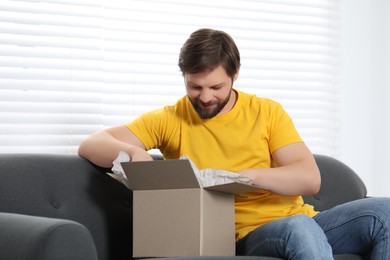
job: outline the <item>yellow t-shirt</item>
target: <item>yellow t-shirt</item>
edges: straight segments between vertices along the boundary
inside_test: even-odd
[[[176,159],[183,155],[187,155],[199,169],[211,168],[222,169],[235,172],[249,168],[271,168],[271,153],[279,148],[292,143],[302,142],[291,119],[279,103],[271,100],[259,97],[235,90],[238,94],[238,99],[232,110],[225,114],[209,119],[201,119],[186,96],[180,99],[175,105],[145,113],[140,117],[126,125],[143,143],[148,150],[155,148],[160,149],[165,159]],[[273,220],[296,214],[306,214],[313,217],[316,213],[311,205],[304,204],[302,197],[298,196],[286,197],[262,190],[257,192],[241,194],[235,198],[236,224],[236,240],[241,239],[248,233],[259,226]]]

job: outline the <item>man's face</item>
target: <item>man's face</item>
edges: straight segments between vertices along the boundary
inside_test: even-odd
[[[226,74],[225,70],[221,65],[213,70],[192,74],[186,74],[184,77],[187,95],[198,115],[203,119],[208,119],[217,115],[221,115],[231,110],[235,104],[236,98],[236,93],[232,89],[233,81],[237,78],[237,74],[233,79]]]

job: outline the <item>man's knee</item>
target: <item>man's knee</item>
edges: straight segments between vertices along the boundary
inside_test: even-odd
[[[308,216],[304,215],[296,215],[289,218],[289,221],[286,222],[286,231],[289,232],[288,240],[286,240],[286,251],[292,251],[288,253],[291,255],[292,254],[296,256],[300,255],[304,259],[332,259],[332,250],[329,244],[326,236],[322,228],[318,225],[314,219]],[[299,241],[299,244],[296,242]]]
[[[326,237],[323,231],[318,225],[311,217],[304,215],[295,215],[290,217],[286,218],[283,224],[284,226],[283,231],[289,233],[291,237],[295,239],[299,239],[303,242],[308,240],[309,241],[313,239],[313,237],[319,237],[326,240]]]

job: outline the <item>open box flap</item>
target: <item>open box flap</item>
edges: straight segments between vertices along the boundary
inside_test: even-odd
[[[138,190],[148,190],[173,189],[200,188],[199,184],[188,160],[157,160],[155,161],[129,162],[122,162],[121,164],[129,182],[130,189],[135,191]]]
[[[238,194],[250,192],[254,192],[260,190],[261,190],[261,188],[257,186],[241,183],[229,183],[225,184],[217,185],[213,186],[205,187],[205,189],[216,191],[218,191],[231,194]]]

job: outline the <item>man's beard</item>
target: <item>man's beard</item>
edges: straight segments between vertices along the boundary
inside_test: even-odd
[[[219,114],[229,101],[231,94],[232,90],[231,90],[228,95],[225,99],[221,101],[217,99],[218,100],[213,100],[206,103],[203,103],[199,98],[195,98],[191,99],[192,98],[188,97],[193,106],[195,110],[198,114],[200,118],[205,119],[209,119],[214,117]],[[203,108],[202,106],[216,105],[213,109]]]

